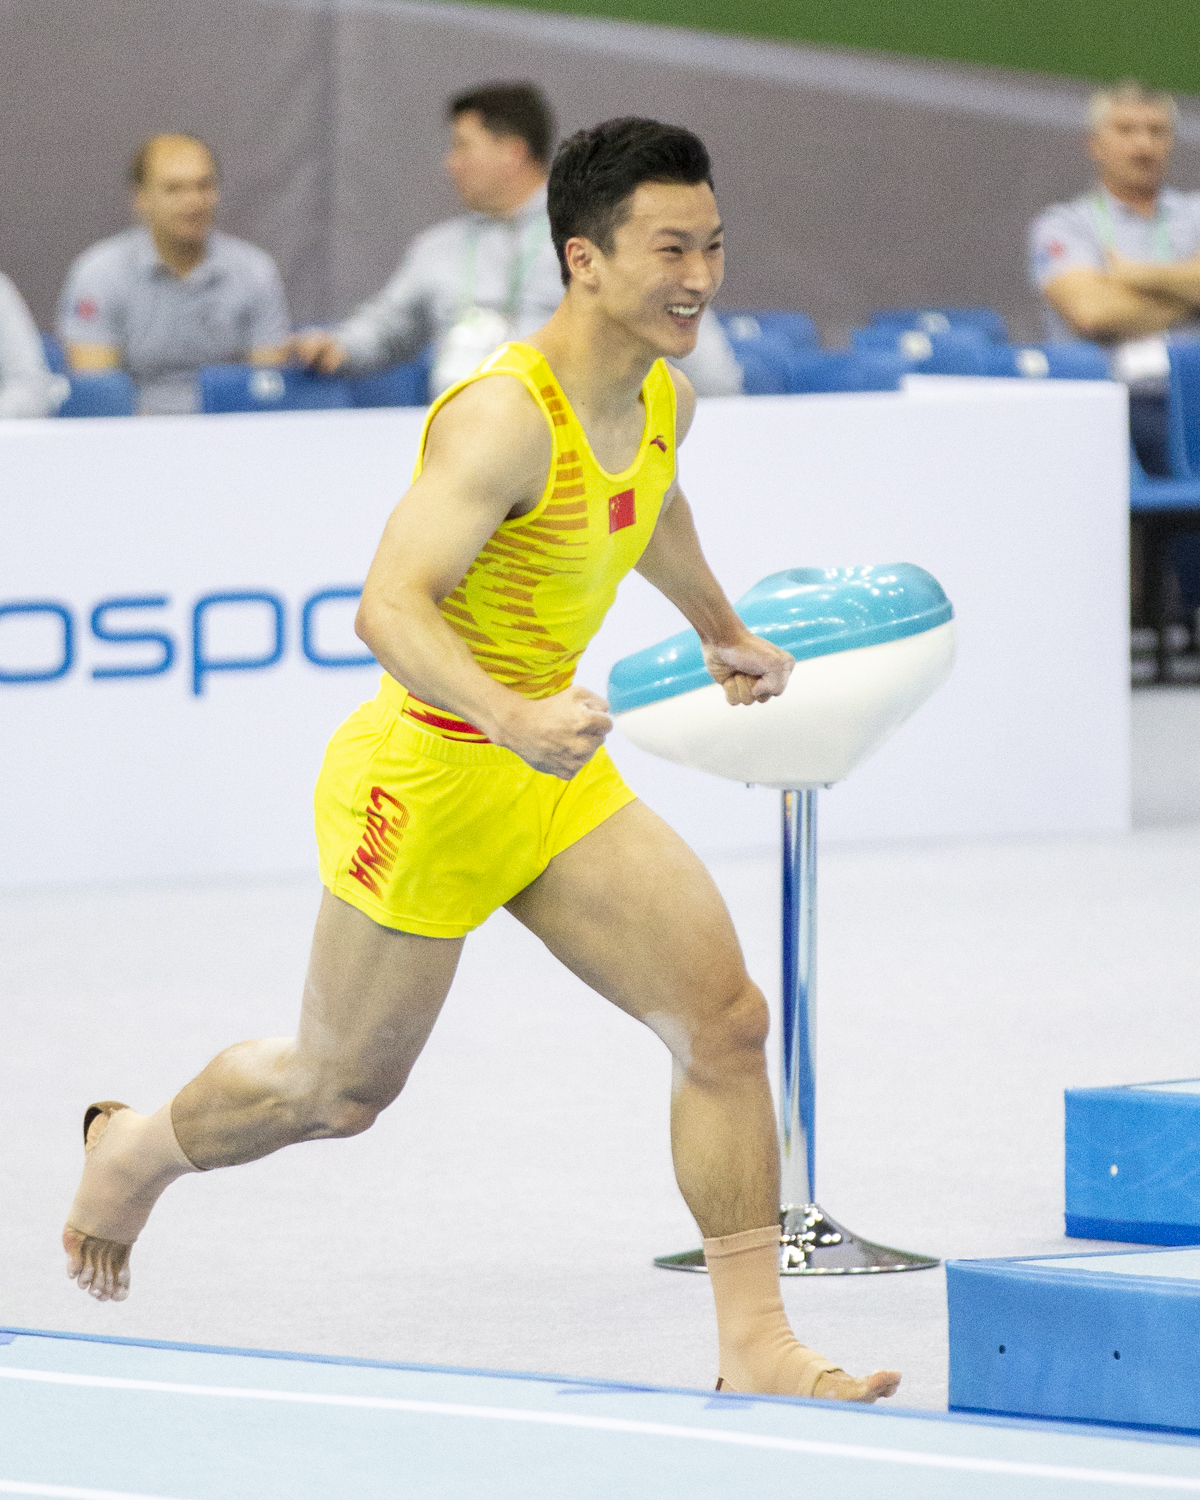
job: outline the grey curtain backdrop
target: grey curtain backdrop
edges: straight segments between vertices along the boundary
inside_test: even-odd
[[[1060,80],[472,5],[356,0],[0,0],[0,267],[15,279],[43,327],[49,327],[64,272],[77,252],[130,221],[124,164],[143,137],[161,129],[191,130],[213,143],[225,170],[221,224],[277,257],[297,322],[331,321],[381,285],[413,234],[455,210],[441,171],[445,99],[456,90],[487,80],[529,78],[541,84],[555,105],[562,133],[616,114],[649,114],[693,127],[711,148],[730,247],[724,305],[803,308],[835,343],[877,306],[984,302],[1001,309],[1018,338],[1038,335],[1037,304],[1024,279],[1023,231],[1038,208],[1081,191],[1091,180],[1082,136],[1087,89]],[[1171,181],[1183,189],[1200,187],[1200,106],[1186,100]]]

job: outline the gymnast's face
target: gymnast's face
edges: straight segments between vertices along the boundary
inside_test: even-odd
[[[586,249],[577,268],[568,255],[572,273],[588,287],[607,316],[650,344],[658,354],[682,358],[695,348],[701,315],[720,287],[724,270],[723,230],[713,192],[707,184],[643,183],[631,194],[607,252],[583,240],[568,242]]]

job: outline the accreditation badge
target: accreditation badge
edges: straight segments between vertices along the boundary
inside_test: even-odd
[[[509,321],[497,310],[476,306],[469,307],[448,331],[439,344],[430,375],[430,398],[434,399],[452,385],[472,374],[484,360],[512,336]]]

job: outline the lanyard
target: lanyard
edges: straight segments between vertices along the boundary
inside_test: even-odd
[[[1103,192],[1097,192],[1094,201],[1096,206],[1101,241],[1106,249],[1116,251],[1116,232],[1109,201]],[[1154,239],[1151,254],[1153,260],[1168,262],[1172,260],[1169,229],[1165,216],[1160,206],[1156,206]]]
[[[545,222],[539,215],[519,235],[515,222],[509,225],[512,248],[510,253],[507,295],[502,311],[505,318],[511,323],[516,317],[525,280],[543,246],[545,235]],[[460,317],[476,304],[476,265],[480,226],[478,221],[472,221],[467,228],[466,252],[464,256],[460,289]]]

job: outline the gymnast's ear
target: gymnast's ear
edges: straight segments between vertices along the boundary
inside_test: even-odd
[[[599,284],[599,268],[598,263],[602,256],[597,246],[584,236],[574,236],[565,243],[563,252],[572,282],[578,283],[590,290],[595,290]]]

